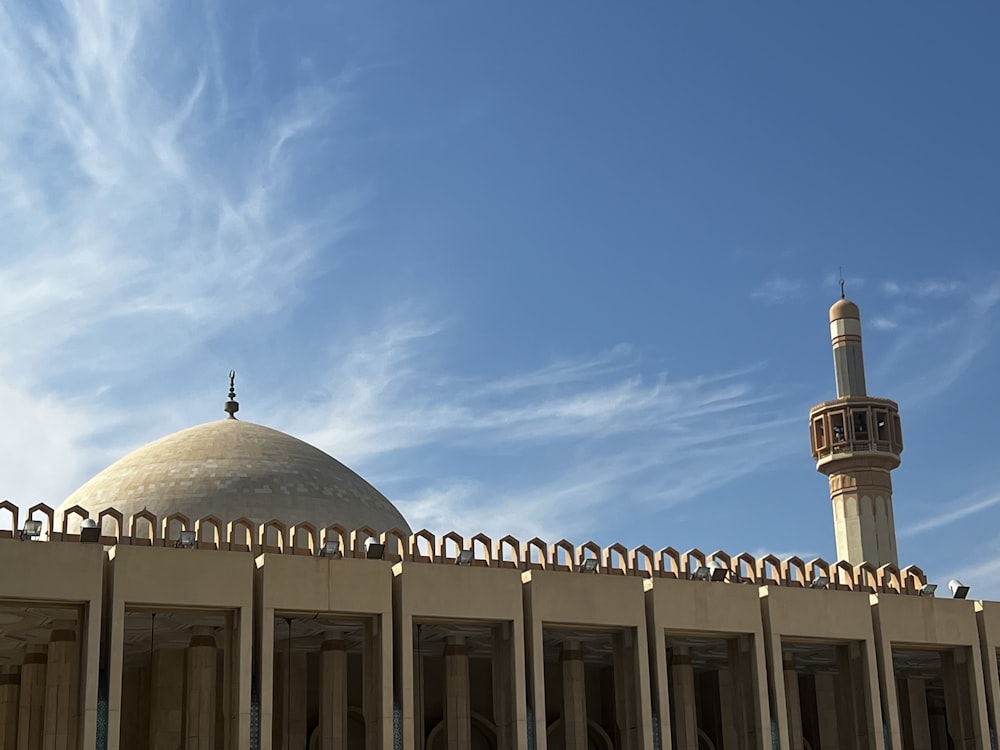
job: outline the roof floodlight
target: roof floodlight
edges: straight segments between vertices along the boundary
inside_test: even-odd
[[[326,540],[322,546],[319,553],[319,557],[336,557],[340,552],[340,542],[333,540]]]
[[[192,530],[182,530],[179,532],[179,536],[175,544],[175,548],[193,548],[196,543],[196,533]]]
[[[25,521],[24,526],[19,533],[19,537],[21,540],[34,539],[40,537],[43,526],[42,521],[30,519]]]
[[[83,543],[96,543],[100,542],[101,536],[101,530],[96,521],[89,518],[83,521],[81,525],[80,540]]]
[[[470,566],[475,558],[474,551],[471,549],[465,549],[460,551],[456,559],[456,564],[462,566]]]
[[[829,577],[821,574],[816,576],[812,582],[809,585],[810,588],[820,589],[824,589],[829,585],[830,581]]]
[[[579,568],[580,572],[587,572],[589,573],[598,571],[599,565],[599,560],[595,557],[588,557],[581,563]]]
[[[708,567],[711,569],[710,580],[716,582],[721,582],[726,580],[729,574],[729,569],[723,564],[716,560],[710,562]]]
[[[948,586],[954,599],[966,599],[969,593],[970,587],[963,584],[958,579],[953,579],[949,581]]]
[[[717,560],[713,560],[706,565],[699,566],[693,576],[695,580],[705,580],[717,582],[724,582],[728,576],[729,572],[727,567]]]
[[[379,542],[373,537],[369,537],[365,542],[366,559],[383,559],[385,551],[385,544]]]
[[[918,594],[920,596],[925,596],[934,597],[938,585],[934,583],[926,583],[919,589]]]

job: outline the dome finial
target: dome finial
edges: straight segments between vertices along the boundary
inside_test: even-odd
[[[229,374],[230,386],[229,385],[228,401],[224,404],[224,409],[229,416],[228,419],[236,419],[235,414],[239,409],[239,404],[235,399],[235,377],[236,375],[235,370],[231,370]]]
[[[845,288],[845,280],[843,274],[842,267],[840,267],[840,277],[839,282],[841,293],[841,299],[846,299]]]

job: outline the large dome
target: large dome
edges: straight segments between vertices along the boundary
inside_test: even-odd
[[[308,521],[320,528],[337,522],[349,530],[367,525],[379,532],[395,527],[410,532],[402,514],[376,489],[348,467],[322,451],[290,435],[259,425],[231,418],[189,428],[160,439],[130,453],[92,478],[64,501],[61,510],[77,504],[90,511],[92,517],[105,508],[114,507],[127,517],[146,508],[160,518],[179,512],[194,520],[213,514],[225,523],[244,516],[258,524],[276,518],[287,524]]]

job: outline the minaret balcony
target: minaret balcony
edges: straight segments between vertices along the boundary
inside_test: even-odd
[[[813,407],[810,412],[812,454],[819,468],[828,463],[854,457],[869,456],[876,462],[892,469],[899,464],[903,445],[901,427],[897,404],[892,400],[863,396],[855,396],[828,401]]]

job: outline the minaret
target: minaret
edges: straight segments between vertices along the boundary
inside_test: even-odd
[[[866,391],[863,360],[860,314],[858,306],[845,298],[841,281],[841,298],[830,309],[830,328],[833,351],[837,398],[814,406],[810,412],[812,453],[819,471],[828,476],[833,510],[838,557],[854,565],[867,561],[877,567],[889,563],[898,565],[892,502],[891,471],[899,465],[903,445],[897,404],[891,400],[869,397]]]

